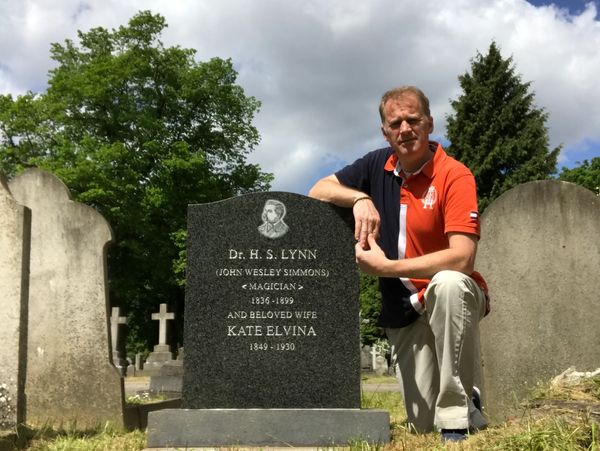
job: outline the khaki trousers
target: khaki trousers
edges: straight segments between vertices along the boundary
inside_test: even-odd
[[[434,276],[425,293],[425,311],[414,323],[402,328],[389,328],[385,330],[393,350],[392,358],[403,395],[409,422],[417,432],[428,432],[434,429],[481,429],[487,425],[486,420],[474,406],[472,400],[473,387],[477,386],[483,392],[479,336],[479,322],[485,312],[485,295],[473,279],[457,271],[441,271]]]

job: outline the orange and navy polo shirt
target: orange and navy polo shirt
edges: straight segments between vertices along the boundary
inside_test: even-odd
[[[380,236],[378,242],[389,259],[411,258],[448,248],[448,232],[460,232],[480,236],[480,230],[475,181],[472,174],[466,166],[446,154],[441,145],[432,141],[429,145],[435,155],[417,172],[407,177],[398,165],[396,156],[392,148],[379,149],[369,153],[334,174],[342,184],[357,189],[370,195],[381,216]],[[379,283],[382,296],[382,307],[378,322],[380,327],[403,327],[414,321],[424,310],[424,294],[430,279],[380,278]],[[472,277],[487,292],[485,281],[477,272]]]

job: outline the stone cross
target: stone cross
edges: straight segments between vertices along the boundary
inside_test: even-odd
[[[372,361],[372,368],[374,372],[377,368],[377,360],[376,360],[378,356],[377,347],[374,345],[373,344],[371,349]]]
[[[123,316],[119,316],[120,312],[120,307],[112,307],[112,313],[110,318],[111,326],[111,330],[112,350],[117,352],[118,342],[118,333],[120,324],[127,324],[127,318]]]
[[[160,309],[158,313],[152,313],[152,320],[159,320],[159,345],[166,345],[166,340],[167,320],[174,320],[174,313],[171,312],[167,313],[167,304],[160,304]]]

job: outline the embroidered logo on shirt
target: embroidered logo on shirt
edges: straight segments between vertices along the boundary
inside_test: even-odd
[[[478,218],[478,212],[474,211],[471,211],[470,214],[470,218],[474,220],[477,220]]]
[[[424,209],[432,209],[435,204],[437,200],[437,191],[435,187],[436,186],[431,185],[423,195],[421,199],[423,206]]]

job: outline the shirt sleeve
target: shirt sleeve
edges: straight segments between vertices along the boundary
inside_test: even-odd
[[[371,152],[353,162],[352,164],[348,165],[335,173],[335,175],[341,184],[358,190],[370,195],[371,195],[371,182],[370,171],[374,152]]]
[[[476,186],[474,177],[469,171],[456,177],[449,185],[444,208],[444,213],[445,233],[455,232],[472,234],[480,237],[480,223],[477,202]]]

